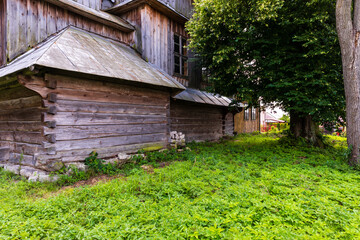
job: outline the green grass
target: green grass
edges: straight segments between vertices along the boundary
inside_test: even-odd
[[[325,149],[312,148],[300,143],[295,144],[285,139],[280,140],[274,136],[254,135],[242,135],[233,140],[220,143],[194,144],[190,146],[192,150],[180,153],[170,152],[163,154],[156,153],[148,154],[148,160],[155,166],[164,161],[177,160],[167,167],[155,169],[154,174],[149,174],[140,168],[143,163],[127,165],[123,172],[127,176],[90,187],[70,188],[56,194],[48,194],[60,188],[55,184],[29,183],[23,180],[15,180],[11,174],[0,172],[0,239],[204,239],[360,239],[360,172],[349,167],[345,160],[346,156],[345,139],[338,137],[330,137],[326,140],[332,145]]]

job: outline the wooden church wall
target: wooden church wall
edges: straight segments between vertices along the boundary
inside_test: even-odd
[[[0,66],[4,65],[6,62],[6,21],[6,20],[7,0],[0,0]]]
[[[102,0],[73,0],[73,1],[83,5],[90,8],[97,10],[100,10],[101,8],[101,4]]]
[[[134,41],[133,47],[137,49],[142,55],[143,59],[151,63],[171,75],[173,75],[173,69],[174,61],[173,57],[174,47],[174,33],[188,38],[188,35],[183,24],[178,23],[146,4],[143,5],[124,14],[121,17],[128,21],[136,27],[135,36],[133,37]],[[186,86],[188,86],[187,80],[180,78],[175,78],[181,83]]]
[[[13,59],[53,34],[70,25],[92,32],[96,33],[109,38],[126,43],[132,42],[133,33],[125,33],[107,26],[103,24],[86,18],[51,4],[43,0],[30,1],[28,0],[7,0],[7,10],[8,14],[7,23],[7,55],[6,57],[8,61]]]

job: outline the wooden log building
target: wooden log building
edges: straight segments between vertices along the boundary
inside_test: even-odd
[[[184,25],[192,15],[192,0],[7,0],[0,0],[0,163],[19,164],[45,171],[53,171],[66,164],[83,161],[94,149],[103,158],[112,157],[121,152],[135,152],[140,149],[159,149],[169,146],[170,131],[177,131],[185,134],[186,141],[215,140],[234,133],[234,114],[228,110],[230,99],[198,90],[201,85],[201,66],[195,61],[189,61],[194,55],[185,48],[188,38]],[[252,123],[259,122],[259,115],[257,111]],[[255,126],[251,131],[259,131]]]

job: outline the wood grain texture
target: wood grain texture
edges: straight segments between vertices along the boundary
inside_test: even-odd
[[[260,131],[260,118],[259,109],[256,109],[256,120],[251,120],[251,109],[248,110],[250,110],[249,115],[249,120],[245,120],[244,117],[244,111],[246,110],[243,110],[239,113],[235,114],[234,119],[234,131],[237,133],[251,133],[255,131]]]
[[[231,113],[226,113],[226,108],[221,107],[202,104],[197,104],[179,100],[171,100],[170,115],[170,125],[171,131],[176,131],[181,132],[185,134],[185,138],[187,142],[193,141],[216,140],[226,135],[233,135],[233,119]]]
[[[34,46],[43,41],[51,35],[70,25],[99,34],[117,41],[128,43],[133,43],[133,33],[127,33],[105,24],[85,16],[81,16],[81,15],[50,3],[44,0],[31,1],[29,0],[18,0],[14,1],[9,1],[6,7],[7,13],[7,20],[4,14],[0,19],[6,19],[6,35],[1,31],[1,39],[5,36],[7,38],[0,41],[0,44],[5,44],[6,48],[6,55],[10,61]]]
[[[0,66],[4,65],[6,62],[6,50],[7,42],[6,44],[7,38],[6,40],[7,26],[7,0],[0,0]]]
[[[22,161],[27,164],[32,164],[34,159],[34,155],[43,151],[41,144],[45,140],[42,135],[43,127],[41,120],[41,115],[45,109],[42,106],[41,97],[35,93],[18,84],[18,85],[7,88],[3,88],[0,92],[1,99],[0,100],[0,148],[5,147],[9,148],[10,160],[14,162],[20,162],[20,156],[24,156]]]
[[[84,160],[83,151],[80,156],[73,155],[69,156],[65,154],[72,152],[78,152],[84,149],[97,149],[97,151],[114,147],[121,150],[123,146],[133,146],[127,150],[135,151],[135,146],[139,146],[143,144],[153,144],[162,146],[166,146],[168,142],[167,119],[167,109],[169,105],[170,97],[170,92],[99,81],[88,80],[57,75],[46,75],[46,79],[56,81],[56,89],[50,89],[43,86],[41,82],[34,80],[27,80],[25,84],[45,96],[50,96],[50,94],[56,94],[56,102],[50,102],[49,99],[43,101],[43,105],[47,108],[55,106],[57,110],[55,114],[45,114],[43,120],[46,123],[56,122],[56,127],[45,127],[43,134],[46,136],[55,136],[53,144],[46,144],[46,148],[56,149],[53,157],[61,155],[60,158],[64,161]],[[113,157],[118,153],[111,152]],[[87,155],[92,151],[87,150]],[[46,156],[40,156],[41,159]]]
[[[142,58],[148,61],[169,74],[173,76],[174,72],[173,67],[174,62],[173,57],[173,36],[175,33],[187,38],[189,37],[185,29],[184,23],[179,23],[170,18],[154,8],[147,4],[141,4],[136,8],[121,14],[120,16],[135,26],[137,30],[133,38],[136,49],[142,54]],[[188,80],[184,78],[175,77],[176,80],[185,86],[188,86]]]

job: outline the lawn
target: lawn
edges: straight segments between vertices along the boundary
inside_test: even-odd
[[[47,183],[29,183],[0,170],[0,239],[360,239],[360,171],[347,167],[346,160],[345,139],[340,137],[330,137],[326,140],[331,144],[325,149],[312,148],[303,143],[294,144],[286,140],[278,138],[274,135],[242,135],[233,139],[217,143],[190,144],[191,150],[178,153],[170,152],[149,154],[147,161],[156,168],[140,167],[145,161],[138,160],[138,164],[128,164],[122,171],[122,176],[109,181],[87,186],[61,188],[61,184]],[[172,160],[169,165],[162,162]]]

